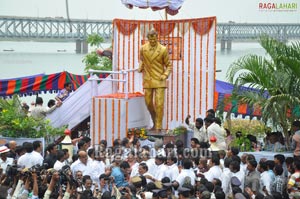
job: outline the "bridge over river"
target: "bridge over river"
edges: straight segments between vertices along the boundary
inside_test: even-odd
[[[112,20],[92,20],[74,19],[68,20],[64,18],[52,18],[48,17],[44,18],[20,17],[4,16],[0,16],[0,40],[18,40],[22,41],[26,40],[43,41],[62,41],[60,42],[72,41],[76,41],[76,53],[86,53],[88,49],[86,41],[87,36],[90,34],[96,33],[103,37],[105,40],[109,41],[112,36]],[[232,49],[232,42],[250,42],[257,41],[260,35],[265,34],[284,42],[291,40],[300,39],[300,24],[298,23],[293,24],[289,23],[287,24],[283,23],[279,24],[261,23],[238,23],[231,22],[227,23],[217,23],[217,41],[221,43],[221,49]]]

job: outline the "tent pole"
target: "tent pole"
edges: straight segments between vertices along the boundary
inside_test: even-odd
[[[165,11],[165,20],[168,20],[168,14],[166,8]]]

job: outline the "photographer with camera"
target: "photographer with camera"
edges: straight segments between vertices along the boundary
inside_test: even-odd
[[[25,181],[24,188],[20,196],[16,197],[19,199],[25,199],[29,198],[29,195],[33,195],[31,197],[31,199],[39,199],[38,194],[38,178],[37,173],[33,172],[32,171],[31,176],[28,176],[24,178],[26,179]],[[33,182],[32,189],[32,193],[30,193],[30,191],[31,187],[30,187],[32,180]],[[13,196],[12,198],[14,198]]]
[[[44,198],[42,199],[48,199],[53,198],[53,194],[58,189],[56,189],[57,187],[60,183],[60,177],[59,172],[55,171],[52,175],[50,182],[50,183],[47,190],[44,195]],[[69,181],[67,181],[67,185],[66,190],[62,198],[62,194],[60,189],[58,198],[59,197],[63,199],[69,199],[72,192],[72,187],[70,185]]]

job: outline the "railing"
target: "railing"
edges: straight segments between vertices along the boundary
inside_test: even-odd
[[[128,73],[130,72],[134,72],[138,70],[139,69],[133,69],[117,71],[105,71],[89,69],[91,70],[87,71],[91,74],[90,75],[89,81],[97,81],[99,80],[104,81],[119,82],[124,83],[124,87],[125,99],[128,99],[128,88],[127,84],[128,80]],[[105,78],[95,78],[94,73],[110,73],[111,75],[116,74],[123,75],[124,78],[122,79],[113,79]],[[98,95],[98,93],[94,94],[97,95]],[[93,87],[93,84],[92,85]]]

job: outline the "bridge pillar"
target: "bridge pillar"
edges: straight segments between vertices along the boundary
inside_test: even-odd
[[[82,41],[80,40],[76,40],[76,53],[79,54],[80,54],[82,50],[81,51],[82,47],[81,49],[82,45]]]
[[[87,54],[88,52],[88,45],[87,41],[83,40],[85,41],[82,41],[82,52],[83,54]]]
[[[231,50],[232,48],[232,40],[227,40],[227,50]]]
[[[225,40],[221,40],[221,49],[222,51],[225,50],[226,41]]]
[[[87,54],[88,52],[88,43],[84,40],[76,40],[76,53],[78,54],[82,54],[80,53],[84,54]]]

